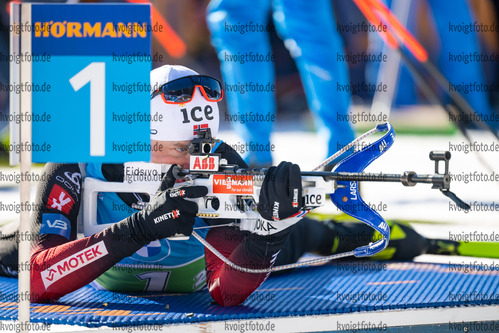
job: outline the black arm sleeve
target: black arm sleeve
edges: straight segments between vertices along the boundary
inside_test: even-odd
[[[34,209],[31,214],[31,226],[29,235],[20,235],[17,226],[15,228],[12,223],[0,228],[0,275],[12,277],[17,277],[18,273],[18,245],[20,239],[29,239],[31,242],[31,247],[32,251],[41,247],[50,247],[61,244],[70,240],[76,239],[77,218],[81,199],[81,174],[77,164],[65,164],[47,163],[42,172],[37,188]],[[70,230],[65,231],[63,236],[59,234],[50,233],[50,228],[44,229],[42,235],[39,234],[42,227],[43,217],[46,213],[51,214],[60,214],[66,219],[62,222],[70,222],[66,225],[58,225]],[[55,223],[55,220],[49,223]]]

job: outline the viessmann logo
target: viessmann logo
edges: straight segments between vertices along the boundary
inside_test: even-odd
[[[67,275],[70,274],[96,260],[97,260],[109,254],[103,240],[86,249],[84,249],[67,258],[58,262],[41,272],[41,276],[44,285],[46,289],[52,284]]]
[[[148,27],[147,23],[129,22],[125,23],[119,22],[98,22],[94,23],[86,22],[70,22],[64,21],[60,22],[49,21],[51,22],[35,22],[34,27],[35,37],[50,37],[59,38],[63,37],[68,38],[102,38],[106,37],[115,38],[120,38],[124,37],[129,38],[147,38]]]
[[[249,175],[213,175],[213,193],[238,194],[253,194],[253,176]]]

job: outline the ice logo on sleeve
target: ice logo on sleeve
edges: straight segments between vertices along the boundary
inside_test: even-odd
[[[60,186],[56,184],[52,189],[49,196],[47,206],[49,208],[56,209],[69,215],[69,213],[74,203],[74,199]]]

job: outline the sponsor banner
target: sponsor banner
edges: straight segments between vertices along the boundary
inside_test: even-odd
[[[202,171],[218,171],[219,163],[219,157],[217,156],[190,156],[190,168],[191,170]]]
[[[42,281],[46,289],[47,288],[60,279],[101,258],[109,254],[103,240],[76,253],[54,264],[41,273]]]
[[[213,175],[213,193],[228,194],[253,194],[253,176],[249,175]]]
[[[150,16],[150,9],[148,5],[92,4],[79,4],[75,5],[59,4],[32,4],[32,54],[72,55],[117,55],[126,54],[133,50],[137,53],[150,54],[151,27]]]

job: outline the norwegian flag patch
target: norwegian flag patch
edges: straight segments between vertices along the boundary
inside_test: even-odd
[[[197,135],[199,131],[204,130],[208,128],[209,128],[208,124],[203,124],[199,125],[193,125],[193,134],[196,135]]]

